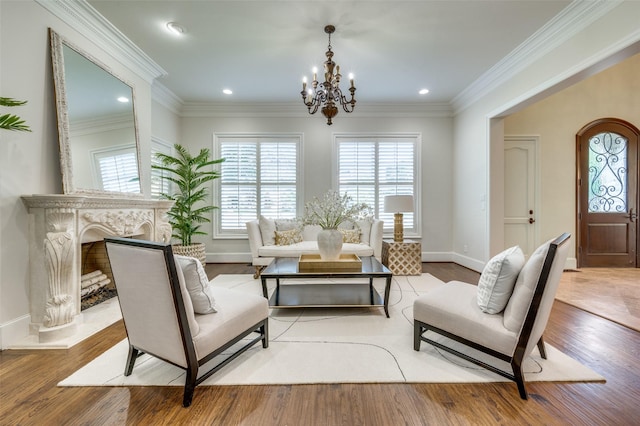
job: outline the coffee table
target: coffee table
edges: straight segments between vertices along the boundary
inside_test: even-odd
[[[268,299],[267,280],[274,279],[276,283],[275,291],[269,301],[270,306],[280,308],[303,307],[368,307],[375,306],[384,307],[385,314],[389,318],[388,304],[390,287],[392,279],[392,272],[378,261],[374,256],[361,257],[362,263],[362,271],[348,272],[298,272],[298,258],[275,258],[272,262],[261,274],[262,288],[264,297]],[[349,282],[341,283],[283,283],[282,280],[293,279],[300,279],[311,280],[322,279],[330,279],[368,278],[368,283],[353,283]],[[373,278],[386,278],[384,296],[380,295],[373,285]]]

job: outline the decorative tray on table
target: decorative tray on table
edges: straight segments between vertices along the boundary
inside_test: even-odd
[[[319,254],[302,254],[299,259],[298,270],[300,272],[358,272],[362,270],[362,260],[355,254],[341,254],[338,260],[326,261],[322,260]]]

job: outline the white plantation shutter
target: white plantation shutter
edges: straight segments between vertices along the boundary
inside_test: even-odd
[[[151,198],[160,198],[160,194],[170,194],[171,190],[171,182],[163,178],[169,173],[163,171],[151,168]],[[169,155],[173,154],[173,149],[170,144],[156,140],[151,140],[151,165],[161,165],[161,162],[157,159],[155,154],[159,152]]]
[[[138,172],[138,165],[135,147],[120,148],[97,151],[93,153],[94,161],[100,186],[104,191],[131,192],[140,193],[140,184]]]
[[[215,231],[220,235],[246,234],[245,223],[262,215],[272,218],[294,218],[299,216],[298,211],[300,188],[299,167],[301,136],[263,136],[217,135],[217,147],[220,157],[226,159],[221,165],[221,177],[218,181],[219,189],[219,220]]]
[[[339,135],[335,137],[337,148],[338,191],[349,194],[356,202],[365,202],[374,209],[375,216],[384,221],[386,231],[391,231],[393,227],[393,213],[384,213],[384,196],[389,195],[414,195],[414,199],[418,200],[417,157],[417,151],[419,136],[393,135],[378,136]],[[419,212],[409,212],[403,214],[403,220],[405,232],[412,233],[418,233],[415,217]]]

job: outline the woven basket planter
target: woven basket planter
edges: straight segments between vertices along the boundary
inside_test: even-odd
[[[193,257],[199,260],[203,266],[206,264],[206,258],[205,243],[195,243],[190,245],[173,245],[172,248],[174,254],[186,256]]]

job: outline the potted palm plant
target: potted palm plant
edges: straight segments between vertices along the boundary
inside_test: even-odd
[[[0,116],[0,129],[10,130],[15,131],[26,131],[30,132],[31,130],[19,116],[11,114],[4,114]],[[26,101],[19,101],[12,98],[0,97],[0,106],[8,107],[12,107],[19,106],[26,104]]]
[[[156,157],[160,163],[151,167],[164,172],[161,177],[173,183],[173,192],[170,194],[162,193],[161,198],[174,201],[172,208],[168,211],[169,221],[173,229],[172,237],[178,240],[181,244],[173,244],[174,253],[198,258],[204,264],[206,260],[205,247],[204,243],[194,243],[191,238],[195,235],[206,235],[206,232],[200,230],[202,223],[211,222],[207,214],[218,207],[211,205],[201,205],[208,198],[209,192],[206,183],[220,177],[220,171],[211,170],[211,166],[221,163],[224,159],[210,160],[210,149],[202,148],[197,156],[192,156],[187,149],[179,144],[174,144],[175,155],[170,155],[163,153],[156,153]]]

